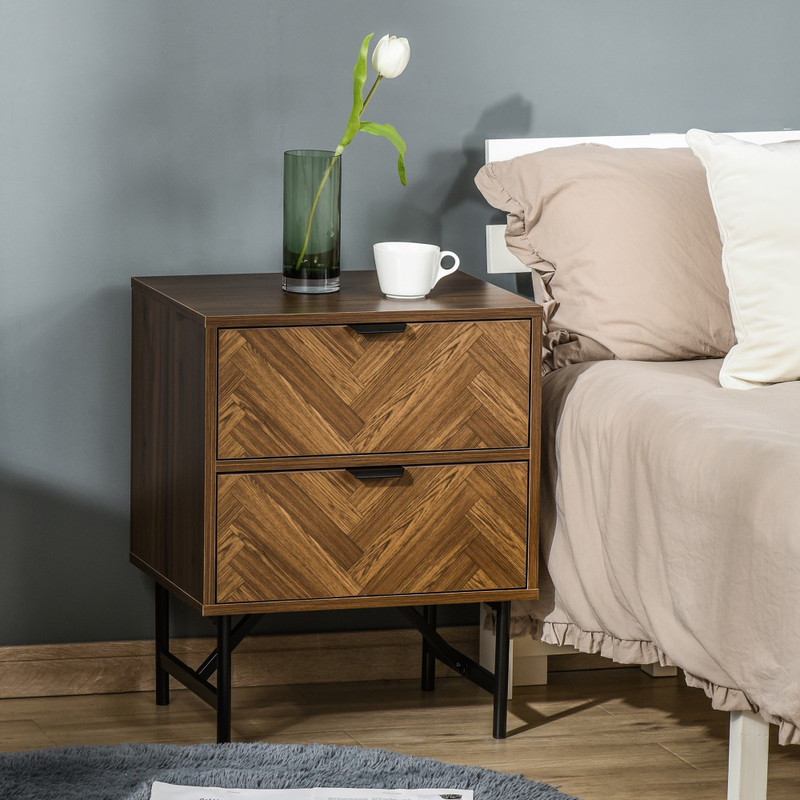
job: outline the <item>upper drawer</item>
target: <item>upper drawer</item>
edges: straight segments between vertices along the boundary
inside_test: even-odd
[[[322,326],[228,329],[219,331],[218,458],[223,459],[524,447],[528,445],[531,373],[531,320],[469,322],[409,323],[403,332],[360,334],[349,326]]]

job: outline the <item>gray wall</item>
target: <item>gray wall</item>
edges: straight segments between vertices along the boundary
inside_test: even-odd
[[[371,242],[393,237],[435,241],[460,253],[466,271],[483,276],[483,225],[492,214],[472,185],[486,137],[632,133],[661,131],[800,128],[800,2],[788,0],[421,0],[0,0],[0,609],[0,645],[150,637],[151,600],[148,582],[127,561],[129,366],[129,279],[131,275],[277,270],[281,254],[281,152],[292,147],[335,147],[349,113],[352,68],[361,38],[371,31],[409,36],[414,54],[404,76],[382,84],[369,116],[393,123],[408,141],[408,188],[396,180],[394,152],[387,141],[361,134],[344,156],[342,256],[348,269],[371,267]],[[331,615],[295,620],[297,625],[351,624]]]

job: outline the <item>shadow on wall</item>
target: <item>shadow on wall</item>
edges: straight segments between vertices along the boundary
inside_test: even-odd
[[[0,477],[0,646],[139,638],[149,634],[150,613],[142,613],[142,604],[148,600],[143,579],[127,564],[128,518],[127,487],[128,463],[129,341],[128,288],[107,285],[90,293],[58,272],[3,331],[10,378],[3,387],[2,421],[6,431]]]
[[[145,578],[129,565],[127,554],[128,514],[108,509],[34,481],[0,470],[0,525],[3,557],[0,561],[0,646],[15,645],[143,638],[152,636],[149,613],[142,613],[142,607],[149,599]]]
[[[408,193],[403,192],[400,205],[390,222],[380,216],[383,212],[376,208],[368,230],[380,231],[381,238],[438,242],[447,249],[453,249],[469,256],[461,261],[466,271],[477,276],[485,275],[484,252],[484,226],[492,222],[506,222],[502,212],[493,211],[483,199],[474,184],[474,177],[485,161],[485,139],[490,138],[521,138],[530,134],[533,118],[533,107],[530,101],[516,94],[490,107],[482,113],[472,130],[463,137],[461,150],[430,152],[423,168],[419,172],[424,178],[410,185]]]
[[[472,131],[466,135],[463,141],[463,162],[437,210],[437,216],[444,217],[447,213],[463,203],[478,199],[484,208],[488,208],[479,193],[474,183],[474,177],[485,162],[485,140],[489,138],[524,138],[530,134],[533,118],[533,107],[531,102],[518,95],[514,95],[483,112]],[[503,212],[495,212],[501,215],[499,220],[505,222]]]

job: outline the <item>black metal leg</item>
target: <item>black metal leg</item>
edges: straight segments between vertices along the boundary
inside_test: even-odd
[[[495,669],[494,674],[465,654],[460,652],[447,643],[435,629],[435,612],[428,606],[422,607],[423,614],[410,607],[403,607],[399,609],[413,625],[422,633],[425,643],[423,652],[443,663],[493,695],[494,700],[493,715],[493,736],[498,739],[505,738],[507,734],[507,717],[509,661],[510,621],[511,605],[509,601],[490,604],[496,613],[496,630]],[[433,678],[432,668],[429,677],[432,689]],[[423,689],[426,688],[426,678],[423,674]]]
[[[169,593],[164,587],[156,582],[155,587],[155,642],[156,646],[155,661],[156,701],[157,705],[168,705],[170,701],[169,688],[169,673],[162,667],[162,653],[169,652]]]
[[[217,717],[217,743],[226,743],[231,741],[231,656],[232,652],[231,643],[231,616],[225,615],[217,619]]]
[[[422,676],[421,687],[423,691],[432,691],[435,687],[435,674],[436,658],[427,640],[423,637],[422,650]],[[437,623],[437,606],[429,605],[423,607],[423,616],[425,621],[435,630]]]
[[[495,683],[493,717],[493,737],[497,739],[507,738],[507,715],[509,664],[510,614],[510,602],[506,601],[495,604],[496,622],[495,631],[496,635],[495,662]]]

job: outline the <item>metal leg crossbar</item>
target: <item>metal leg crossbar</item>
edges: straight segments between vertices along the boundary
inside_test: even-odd
[[[170,651],[169,611],[170,599],[168,590],[156,583],[155,588],[156,704],[165,705],[170,703],[169,678],[173,677],[217,711],[217,743],[231,742],[231,663],[233,651],[253,629],[263,615],[257,614],[243,616],[236,625],[232,624],[233,616],[226,615],[215,618],[217,629],[217,647],[196,670],[190,667]],[[510,601],[491,604],[496,612],[495,672],[491,673],[472,659],[450,646],[437,631],[437,606],[424,606],[421,614],[413,608],[401,608],[402,613],[423,636],[422,657],[422,690],[431,691],[435,688],[435,663],[437,659],[493,695],[493,738],[506,738],[507,732]],[[208,681],[216,672],[216,686]]]
[[[500,739],[507,737],[507,713],[509,664],[510,601],[489,604],[496,612],[495,671],[491,672],[447,643],[436,630],[436,606],[425,606],[421,614],[413,608],[401,608],[400,610],[423,637],[422,676],[422,690],[433,691],[435,682],[435,660],[438,660],[493,695],[493,738]]]
[[[217,647],[196,670],[171,653],[169,646],[169,592],[157,583],[155,596],[156,630],[156,704],[169,705],[169,679],[171,675],[217,711],[217,742],[231,742],[231,659],[233,651],[253,629],[262,615],[246,615],[233,627],[230,614],[214,618],[217,625]],[[216,686],[210,683],[208,679],[216,673]]]

